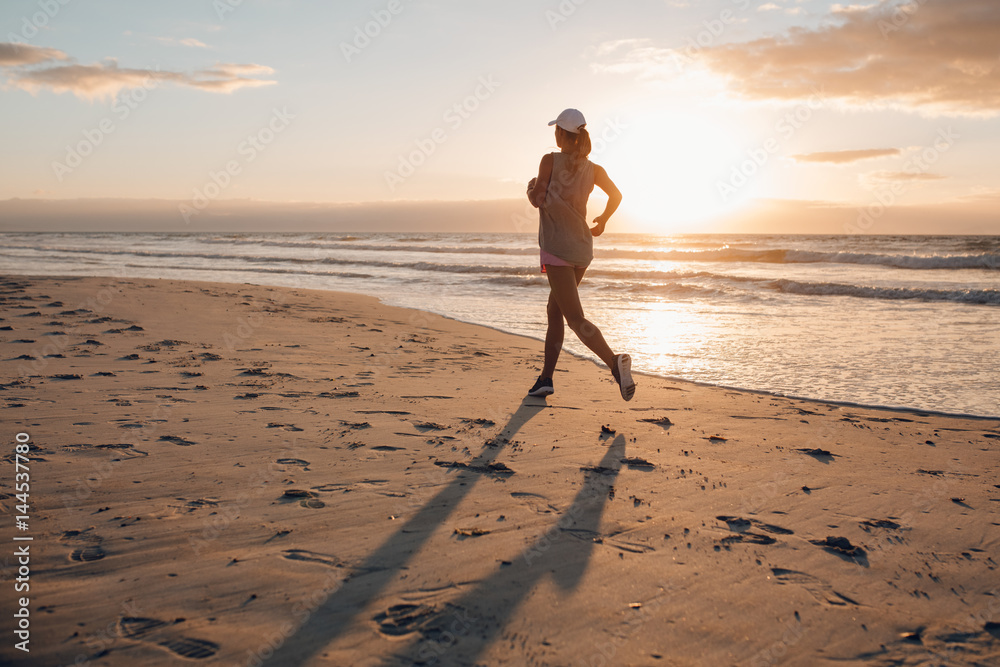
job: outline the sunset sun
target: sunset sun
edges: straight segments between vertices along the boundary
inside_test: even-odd
[[[738,158],[739,144],[730,129],[687,113],[670,113],[638,117],[630,121],[618,142],[607,145],[606,156],[598,155],[594,159],[605,166],[625,195],[622,210],[641,223],[664,233],[689,228],[691,224],[710,218],[733,208],[733,202],[724,202],[717,192],[716,182]]]

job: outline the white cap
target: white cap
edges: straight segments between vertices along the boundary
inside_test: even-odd
[[[586,121],[582,113],[578,109],[568,108],[559,114],[558,119],[548,122],[548,126],[557,125],[564,130],[576,134],[580,132],[578,131],[586,125]]]

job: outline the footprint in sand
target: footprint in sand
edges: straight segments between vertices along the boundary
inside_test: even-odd
[[[317,494],[311,491],[296,489],[286,489],[283,493],[279,500],[286,502],[298,500],[300,506],[311,509],[317,509],[325,507],[325,503],[317,497]]]
[[[810,540],[811,543],[822,548],[829,553],[836,555],[844,560],[868,567],[867,553],[862,547],[852,544],[848,538],[837,536],[827,536],[825,540]]]
[[[220,504],[218,500],[206,498],[200,498],[188,501],[182,506],[175,506],[175,511],[178,513],[189,513],[207,507],[216,507]]]
[[[300,432],[305,430],[292,424],[288,424],[275,422],[271,422],[267,424],[267,428],[281,428],[287,431],[296,432]]]
[[[147,452],[141,450],[135,449],[134,445],[127,443],[115,443],[111,444],[96,445],[95,450],[113,450],[121,452],[120,456],[127,459],[144,457],[149,456]],[[122,460],[117,458],[111,460],[115,461]]]
[[[721,546],[728,548],[731,543],[741,542],[764,545],[774,544],[778,541],[771,536],[753,532],[749,529],[755,527],[769,533],[783,535],[792,535],[794,531],[778,526],[761,522],[756,520],[751,520],[739,517],[721,515],[716,517],[717,520],[726,522],[728,529],[735,534],[724,537],[719,541]]]
[[[756,520],[750,520],[738,517],[721,515],[716,517],[718,520],[726,522],[729,529],[735,532],[743,532],[752,526],[755,526],[767,532],[783,535],[793,535],[794,531],[775,525],[766,523]]]
[[[70,560],[78,562],[90,562],[102,559],[107,555],[101,545],[103,538],[91,532],[94,528],[89,528],[84,531],[71,530],[64,532],[59,541],[67,542],[75,547],[69,556]]]
[[[181,636],[171,628],[184,621],[181,619],[171,622],[151,618],[131,617],[121,617],[118,622],[117,629],[120,636],[126,639],[139,642],[153,644],[181,657],[193,659],[206,659],[216,654],[220,648],[217,643],[206,640]]]
[[[176,436],[170,436],[166,435],[158,437],[160,441],[165,441],[170,442],[176,445],[183,446],[189,446],[197,444],[193,441],[190,441],[180,437]]]
[[[360,396],[359,392],[355,391],[349,391],[331,392],[328,391],[317,394],[318,397],[325,398],[333,398],[337,399],[342,398],[351,398]]]
[[[780,568],[772,568],[772,572],[778,584],[794,584],[802,586],[821,603],[833,606],[845,606],[849,605],[860,606],[858,602],[836,591],[826,582],[807,573]]]
[[[436,614],[436,610],[432,607],[418,604],[396,604],[377,614],[372,618],[378,627],[379,632],[390,637],[399,637],[421,630],[422,626]]]
[[[309,462],[301,459],[291,458],[282,458],[276,460],[276,463],[280,465],[296,465],[306,467],[309,465]]]
[[[436,423],[430,422],[414,422],[413,424],[416,429],[426,432],[427,431],[439,431],[446,430],[447,427]]]
[[[630,469],[647,470],[652,470],[656,467],[654,464],[643,458],[639,457],[625,457],[620,460],[621,463],[627,465]]]
[[[299,549],[290,549],[282,552],[283,557],[290,560],[296,560],[308,562],[313,562],[332,567],[343,567],[344,565],[336,556]]]
[[[559,512],[559,508],[551,504],[545,496],[538,494],[527,492],[511,492],[511,497],[518,499],[532,511],[538,514],[554,514]]]

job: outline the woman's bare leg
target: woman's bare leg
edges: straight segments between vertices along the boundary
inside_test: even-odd
[[[546,273],[550,286],[549,305],[547,309],[549,320],[549,326],[546,337],[546,357],[542,377],[551,377],[562,343],[563,334],[561,319],[565,318],[566,324],[576,333],[580,340],[610,368],[614,367],[615,355],[596,326],[585,318],[577,287],[585,272],[585,268],[554,266],[546,265]],[[553,314],[556,309],[561,315],[559,327],[555,331],[553,325]],[[553,344],[558,338],[559,346],[550,355],[550,333]]]
[[[547,326],[544,350],[544,363],[540,377],[551,378],[554,373],[564,340],[564,321],[562,313],[550,291],[547,307]]]

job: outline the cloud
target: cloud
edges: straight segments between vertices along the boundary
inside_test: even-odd
[[[68,56],[63,52],[57,49],[41,47],[25,44],[0,42],[0,67],[11,67],[32,65],[55,60],[67,60]]]
[[[173,37],[159,37],[153,36],[151,39],[162,44],[169,45],[179,45],[196,48],[210,48],[206,44],[195,38],[188,38],[180,39]],[[130,34],[130,32],[126,30],[126,34]]]
[[[1000,113],[1000,4],[995,0],[951,0],[944,2],[881,0],[873,5],[836,5],[818,28],[793,27],[785,33],[745,42],[678,45],[668,48],[649,42],[630,44],[626,41],[613,42],[614,48],[596,54],[595,71],[633,75],[642,80],[668,80],[695,60],[724,81],[728,92],[748,100],[790,103],[813,99],[819,90],[826,103],[852,109],[893,109],[933,116],[994,116]]]
[[[113,98],[122,90],[141,86],[149,88],[163,82],[218,93],[229,93],[242,88],[272,85],[278,82],[266,77],[275,73],[272,68],[257,64],[220,63],[192,73],[153,69],[122,68],[112,59],[90,65],[72,64],[49,64],[34,69],[23,66],[46,63],[53,60],[69,60],[65,53],[52,49],[25,52],[17,45],[0,43],[0,60],[3,64],[10,84],[34,94],[41,90],[50,90],[56,93],[68,92],[85,99]],[[19,48],[12,51],[11,45]]]
[[[949,177],[939,174],[924,172],[892,171],[877,171],[864,174],[859,177],[861,183],[870,187],[888,183],[900,183],[944,180]]]
[[[670,65],[670,70],[675,71],[677,56],[674,51],[653,46],[648,39],[637,39],[633,40],[620,40],[600,43],[595,50],[595,55],[610,62],[592,64],[592,69],[597,72],[620,74],[635,74],[641,79],[662,78]]]
[[[273,85],[278,82],[272,80],[251,78],[258,75],[263,76],[274,74],[274,70],[266,66],[255,64],[217,64],[213,68],[197,72],[194,76],[184,80],[182,84],[205,90],[215,92],[229,93],[240,88]]]
[[[855,4],[847,5],[835,4],[831,6],[830,11],[835,14],[852,13],[862,11],[866,11],[876,6],[875,4],[861,5]]]
[[[958,198],[962,202],[983,202],[993,204],[1000,203],[1000,189],[984,187],[979,187],[974,193]]]
[[[35,94],[42,89],[48,89],[58,93],[70,92],[82,98],[91,99],[116,96],[119,91],[146,85],[151,86],[150,82],[156,73],[145,70],[118,68],[117,63],[110,61],[103,64],[54,66],[35,70],[16,72],[11,75],[11,83],[17,87]],[[165,78],[169,78],[169,73],[163,73]]]
[[[748,99],[789,101],[806,99],[821,87],[825,97],[851,107],[900,109],[934,115],[988,116],[1000,114],[1000,15],[1000,4],[993,0],[951,0],[946,3],[897,2],[885,0],[870,8],[852,6],[848,12],[841,7],[837,22],[817,29],[793,28],[784,35],[708,48],[702,54],[709,68],[727,78],[731,90]]]
[[[894,148],[886,149],[870,149],[818,152],[803,154],[791,155],[792,159],[798,162],[844,164],[881,157],[901,155],[901,150]]]

